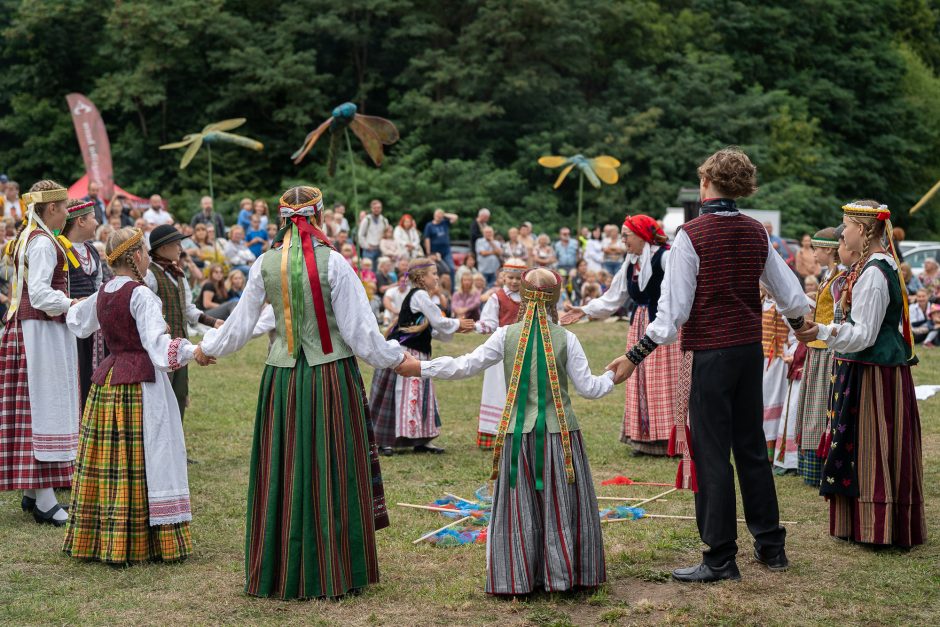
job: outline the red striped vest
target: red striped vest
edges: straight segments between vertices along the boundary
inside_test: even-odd
[[[695,295],[689,319],[683,327],[682,350],[709,350],[762,342],[761,306],[759,283],[767,258],[769,245],[766,230],[759,222],[742,214],[727,216],[706,214],[694,219],[683,226],[700,261]]]
[[[33,307],[30,301],[28,286],[24,281],[21,299],[16,315],[19,320],[41,320],[65,323],[65,313],[53,317],[40,310]],[[56,254],[56,263],[51,282],[51,288],[67,295],[69,291],[68,271],[62,269],[66,261],[65,256],[59,246],[55,246]],[[29,244],[35,237],[45,237],[51,239],[43,230],[35,229],[29,236],[28,243],[21,254],[25,254]],[[27,273],[28,271],[28,257],[27,259]]]

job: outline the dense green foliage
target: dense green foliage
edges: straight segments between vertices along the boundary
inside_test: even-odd
[[[940,176],[940,2],[936,0],[661,0],[468,0],[442,3],[417,0],[278,1],[272,0],[0,0],[0,13],[6,21],[0,56],[0,167],[26,185],[42,175],[72,181],[84,172],[64,97],[70,91],[87,93],[103,113],[111,138],[117,183],[139,194],[165,193],[176,211],[188,215],[206,187],[206,156],[203,151],[186,171],[178,171],[179,153],[157,151],[157,146],[222,118],[244,116],[250,121],[240,131],[266,143],[262,154],[222,146],[215,154],[216,190],[228,211],[243,193],[273,197],[286,185],[299,180],[317,182],[331,199],[352,199],[348,159],[342,158],[336,179],[325,179],[325,142],[298,168],[288,157],[337,103],[353,99],[363,111],[395,120],[403,136],[382,168],[358,167],[360,206],[371,196],[383,198],[394,216],[407,207],[422,220],[437,206],[467,214],[482,205],[494,209],[494,224],[502,227],[528,217],[547,230],[569,220],[576,206],[574,177],[558,193],[550,189],[554,174],[535,164],[541,154],[610,154],[623,160],[620,184],[585,194],[587,220],[609,221],[638,210],[658,216],[675,200],[679,186],[696,184],[695,166],[714,149],[733,143],[748,149],[759,167],[762,189],[748,204],[757,208],[782,209],[788,235],[836,222],[840,201],[871,196],[889,204],[913,237],[940,234],[940,198],[909,221],[905,212]]]

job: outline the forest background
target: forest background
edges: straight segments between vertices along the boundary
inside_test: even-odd
[[[358,163],[359,204],[379,196],[395,216],[408,209],[422,222],[437,207],[467,215],[482,206],[492,208],[498,229],[528,218],[546,232],[573,221],[577,186],[569,182],[559,193],[550,188],[555,175],[535,163],[543,154],[611,154],[623,162],[619,184],[586,193],[585,222],[619,222],[625,213],[663,214],[682,186],[696,185],[695,166],[713,150],[733,143],[742,146],[758,164],[761,189],[747,204],[756,209],[780,209],[786,236],[838,222],[843,201],[870,196],[888,204],[912,240],[940,237],[940,197],[911,218],[906,212],[940,177],[940,3],[936,0],[760,0],[628,0],[347,0],[341,3],[318,0],[0,0],[0,168],[25,187],[43,176],[70,183],[85,173],[64,95],[85,92],[99,107],[111,138],[116,183],[140,195],[162,193],[180,218],[192,214],[206,190],[206,150],[184,172],[178,169],[179,154],[156,149],[221,118],[247,117],[240,132],[265,142],[262,154],[222,146],[213,154],[217,206],[230,215],[242,195],[275,199],[280,191],[298,180],[321,185],[328,201],[352,201],[348,159],[341,159],[336,178],[325,177],[326,141],[298,168],[288,157],[337,104],[350,99],[364,112],[393,119],[402,135],[380,170]]]

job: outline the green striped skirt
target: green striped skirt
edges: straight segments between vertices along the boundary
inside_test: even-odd
[[[286,599],[336,597],[379,581],[375,531],[389,525],[377,452],[361,377],[355,357],[310,367],[302,356],[294,368],[266,366],[262,379],[256,419],[250,469],[246,540],[246,592],[251,595]]]

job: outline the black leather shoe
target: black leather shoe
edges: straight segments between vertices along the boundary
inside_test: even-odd
[[[21,507],[24,512],[31,512],[34,510],[36,501],[35,498],[23,495],[21,502]]]
[[[765,557],[756,548],[754,551],[754,559],[773,571],[784,571],[790,566],[784,549],[781,549],[777,555],[772,558]]]
[[[46,512],[41,512],[38,508],[34,508],[33,515],[36,522],[40,524],[50,524],[57,527],[65,526],[67,521],[65,520],[59,520],[55,519],[55,514],[60,510],[64,511],[62,507],[57,504],[53,508]]]
[[[673,579],[680,582],[689,583],[709,583],[724,580],[737,580],[741,579],[739,570],[734,560],[730,560],[720,567],[712,567],[704,563],[697,566],[677,569],[673,571]]]
[[[445,453],[445,449],[427,444],[425,445],[414,446],[414,453],[420,453],[441,454]]]
[[[394,449],[391,447],[380,447],[379,450],[380,454],[384,456],[388,456],[389,457],[394,455]]]

